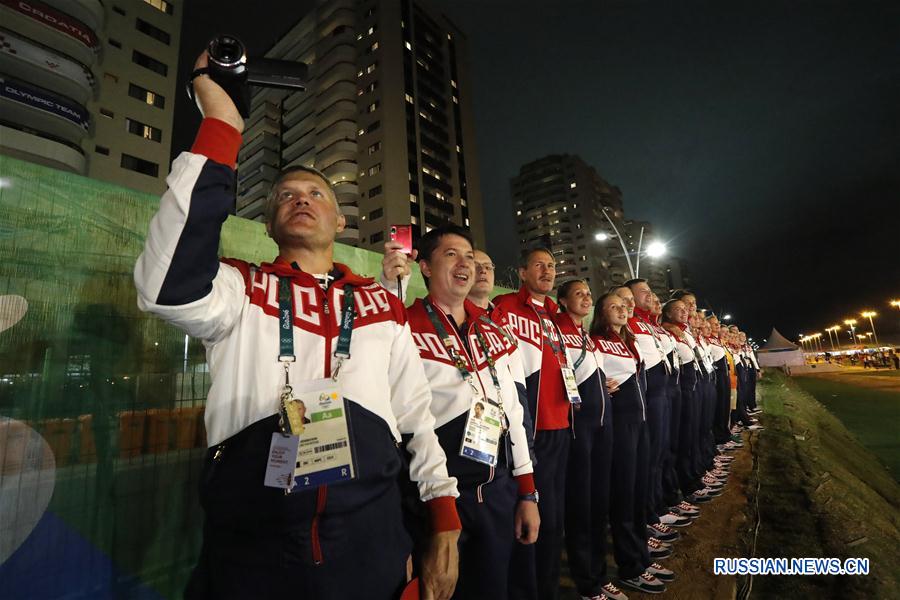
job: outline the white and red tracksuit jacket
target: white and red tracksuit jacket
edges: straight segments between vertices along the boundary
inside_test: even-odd
[[[445,455],[435,434],[429,385],[401,303],[374,281],[357,276],[343,265],[334,265],[344,274],[324,292],[314,277],[278,260],[256,266],[236,259],[218,259],[220,228],[234,206],[234,165],[241,139],[237,131],[219,120],[204,119],[191,152],[183,153],[174,161],[158,213],[152,219],[146,244],[134,270],[139,307],[164,319],[205,343],[212,384],[206,401],[205,420],[209,446],[224,446],[225,463],[229,461],[229,442],[238,439],[246,472],[259,473],[258,489],[224,491],[235,498],[211,498],[207,513],[229,503],[249,502],[263,510],[283,510],[276,497],[269,501],[266,489],[284,497],[283,492],[262,486],[271,434],[275,429],[284,377],[283,365],[279,360],[278,277],[290,278],[295,316],[293,324],[295,362],[290,363],[290,381],[297,382],[330,377],[345,284],[354,284],[356,313],[349,358],[340,369],[339,380],[346,404],[356,465],[355,480],[330,487],[328,493],[294,492],[297,522],[308,521],[315,514],[348,512],[395,484],[400,462],[397,446],[403,434],[409,434],[410,478],[417,483],[421,499],[430,505],[434,530],[459,529],[455,506],[456,480],[447,474]]]
[[[471,385],[464,379],[426,312],[423,299],[417,299],[407,310],[412,335],[424,364],[432,395],[431,410],[435,421],[436,431],[447,456],[448,471],[457,479],[460,491],[475,491],[480,502],[489,491],[491,482],[510,473],[516,478],[520,494],[530,494],[535,488],[527,434],[523,424],[524,404],[520,396],[525,391],[515,382],[509,362],[518,351],[494,322],[486,323],[480,319],[486,312],[469,301],[465,301],[467,339],[463,340],[454,322],[433,302],[435,312],[471,374],[474,383],[480,387],[485,398],[497,402],[497,391],[484,353],[476,335],[476,328],[481,335],[494,362],[501,393],[500,403],[508,420],[508,444],[505,438],[501,444],[497,469],[461,456],[459,452],[472,397]]]

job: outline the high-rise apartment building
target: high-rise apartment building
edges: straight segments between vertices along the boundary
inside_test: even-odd
[[[153,193],[163,192],[170,153],[182,6],[172,0],[2,0],[0,10],[0,153]]]
[[[514,216],[518,241],[522,247],[541,245],[551,248],[557,261],[556,285],[575,278],[585,279],[596,293],[615,283],[621,283],[629,277],[624,257],[617,242],[598,242],[595,236],[601,232],[610,238],[616,234],[604,215],[608,215],[618,229],[622,231],[623,217],[621,191],[604,180],[595,169],[575,155],[550,155],[522,166],[518,175],[511,180]]]
[[[466,64],[466,37],[444,16],[416,0],[319,0],[313,9],[268,50],[266,57],[306,62],[310,68],[309,88],[304,92],[256,89],[239,159],[237,215],[262,220],[266,195],[280,168],[292,165],[312,166],[322,171],[333,185],[348,225],[338,241],[380,251],[390,225],[411,223],[415,237],[436,226],[452,223],[470,227],[478,245],[484,246],[484,233],[471,111],[471,85]]]

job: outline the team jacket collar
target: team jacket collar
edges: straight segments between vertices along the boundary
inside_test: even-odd
[[[261,263],[260,268],[265,272],[269,272],[281,276],[290,276],[298,279],[303,283],[310,286],[317,285],[316,279],[310,274],[296,268],[289,263],[283,257],[279,256],[271,263]],[[373,283],[374,279],[359,276],[352,272],[349,267],[343,264],[335,262],[333,267],[344,275],[335,282],[341,285],[350,284],[357,286],[369,285]]]
[[[464,303],[464,308],[466,315],[466,322],[473,323],[483,315],[488,314],[487,311],[479,307],[469,300],[465,298]],[[427,299],[443,317],[447,318],[447,313],[445,313],[429,294],[424,298],[415,300],[414,304],[422,304]]]
[[[535,308],[535,304],[531,300],[531,294],[524,285],[518,290],[517,296],[522,305]],[[543,307],[548,314],[553,315],[557,313],[558,308],[555,302],[547,295],[544,300]]]
[[[635,305],[634,312],[634,317],[632,318],[637,318],[647,323],[655,324],[655,316],[649,311],[640,308]]]

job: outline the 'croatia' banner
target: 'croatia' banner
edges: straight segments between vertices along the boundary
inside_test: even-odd
[[[0,0],[2,4],[11,8],[54,29],[61,31],[83,43],[90,48],[95,50],[99,49],[99,41],[95,33],[86,25],[79,20],[69,15],[62,13],[38,0]]]

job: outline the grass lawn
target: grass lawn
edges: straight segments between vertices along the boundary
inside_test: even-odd
[[[826,378],[811,376],[794,378],[795,382],[805,391],[813,396],[844,423],[866,448],[872,451],[889,470],[896,480],[900,481],[900,393],[867,388]],[[883,376],[900,372],[883,371],[878,374]]]

